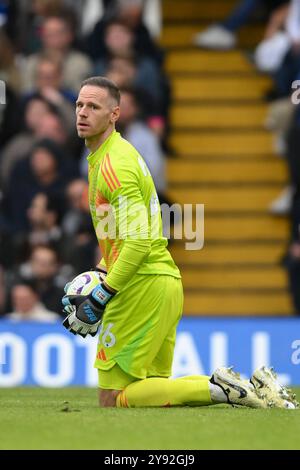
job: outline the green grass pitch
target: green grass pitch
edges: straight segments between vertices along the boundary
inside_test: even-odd
[[[16,388],[12,389],[0,389],[0,449],[105,449],[109,450],[120,449],[157,449],[161,450],[178,449],[300,449],[300,409],[295,411],[274,409],[260,410],[233,408],[226,405],[219,405],[214,407],[146,409],[100,409],[97,405],[97,393],[95,389],[79,388],[49,389],[37,388]],[[300,387],[295,391],[300,399]]]

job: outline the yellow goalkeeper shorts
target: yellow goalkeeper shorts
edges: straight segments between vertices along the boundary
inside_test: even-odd
[[[170,377],[176,336],[176,327],[182,314],[183,302],[183,292],[181,279],[166,275],[146,275],[138,274],[126,285],[127,286],[110,301],[106,308],[99,336],[95,366],[99,372],[99,388],[123,390],[132,381],[149,377]]]

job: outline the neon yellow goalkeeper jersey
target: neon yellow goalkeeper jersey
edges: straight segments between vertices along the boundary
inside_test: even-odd
[[[109,281],[109,274],[113,266],[117,267],[118,258],[127,240],[145,240],[145,244],[151,242],[151,248],[146,257],[138,268],[137,274],[165,274],[180,278],[180,273],[167,248],[167,239],[163,237],[160,207],[154,183],[146,163],[136,149],[117,132],[113,131],[103,144],[93,153],[88,156],[89,170],[89,204],[94,227],[102,255],[108,271],[107,281]]]

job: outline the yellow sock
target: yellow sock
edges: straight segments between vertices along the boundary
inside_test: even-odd
[[[209,388],[209,376],[189,376],[175,379],[159,378],[150,378],[134,382],[127,386],[118,396],[116,402],[116,407],[157,407],[180,406],[195,406],[208,405],[212,404]]]

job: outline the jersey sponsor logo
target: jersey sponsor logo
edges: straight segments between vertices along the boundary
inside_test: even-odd
[[[106,154],[106,155],[101,165],[101,172],[107,184],[110,191],[112,192],[116,190],[117,188],[121,187],[121,184],[117,177],[115,172],[111,164],[109,154]]]

